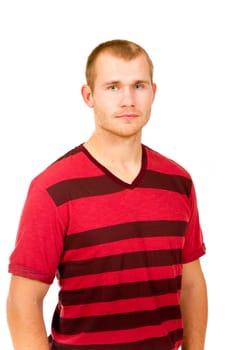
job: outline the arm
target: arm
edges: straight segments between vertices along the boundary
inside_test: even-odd
[[[184,323],[184,336],[183,341],[182,350],[203,350],[204,348],[205,337],[207,322],[207,292],[205,280],[202,271],[199,260],[197,260],[183,265],[182,283],[181,294],[181,307],[182,315]]]
[[[49,285],[38,281],[13,275],[11,280],[7,302],[7,315],[9,328],[15,350],[49,350],[49,346],[43,316],[43,300],[49,288]]]

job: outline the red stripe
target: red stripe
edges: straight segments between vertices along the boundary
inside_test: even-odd
[[[133,190],[126,190],[106,195],[102,195],[85,198],[81,198],[77,200],[72,200],[72,207],[74,211],[78,213],[77,220],[71,220],[68,233],[73,233],[96,229],[97,228],[110,226],[128,222],[134,222],[136,217],[138,221],[169,220],[189,221],[190,209],[188,204],[187,197],[176,192],[147,188],[136,188]],[[168,207],[164,203],[169,203]]]
[[[78,149],[77,150],[76,155],[74,150],[72,150],[50,165],[47,172],[43,173],[43,180],[46,187],[53,186],[55,183],[67,180],[67,174],[69,174],[69,178],[86,178],[96,176],[104,176],[103,171],[96,166],[96,165],[89,161],[84,153]],[[67,157],[68,153],[71,155]],[[63,171],[65,167],[66,171]],[[79,164],[79,166],[75,165]]]
[[[181,249],[183,245],[183,237],[144,237],[142,238],[135,238],[118,241],[104,244],[100,244],[95,246],[89,246],[85,248],[71,250],[67,250],[63,258],[63,262],[70,261],[76,261],[90,259],[99,257],[114,256],[112,255],[122,254],[130,252],[134,252],[154,250],[180,249]]]
[[[183,168],[178,164],[172,160],[165,157],[159,153],[145,146],[145,149],[147,153],[147,169],[150,170],[154,171],[156,168],[156,171],[161,172],[168,174],[175,175],[179,175],[187,177],[189,179],[190,177],[186,170]]]
[[[85,288],[89,288],[99,286],[115,285],[115,284],[135,282],[141,281],[156,280],[175,278],[181,274],[182,266],[180,265],[175,265],[170,268],[166,266],[151,267],[143,268],[139,268],[124,270],[119,271],[107,272],[85,276],[73,277],[66,279],[62,279],[60,282],[63,290],[73,290]]]
[[[138,341],[143,340],[148,338],[159,337],[167,336],[167,333],[182,328],[182,322],[179,318],[178,320],[170,320],[165,322],[161,325],[153,326],[149,326],[132,329],[104,332],[82,333],[75,335],[67,335],[57,334],[53,328],[52,334],[54,338],[57,342],[72,344],[77,345],[83,345],[104,344],[112,344],[129,343]]]
[[[156,307],[160,307],[172,305],[177,305],[179,301],[176,293],[170,294],[162,295],[158,297],[154,296],[153,297],[137,298],[113,301],[114,302],[102,302],[94,303],[79,305],[63,306],[59,316],[62,318],[75,318],[93,316],[99,316],[112,314],[132,312],[137,311],[148,310],[152,310]]]

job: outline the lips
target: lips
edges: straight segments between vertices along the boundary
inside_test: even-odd
[[[135,114],[121,114],[123,115],[118,115],[117,118],[122,118],[133,119],[139,117],[139,115]]]

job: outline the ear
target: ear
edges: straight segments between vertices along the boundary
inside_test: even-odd
[[[157,89],[157,86],[154,82],[152,85],[153,93],[153,97],[152,104],[154,101]]]
[[[81,93],[84,100],[87,105],[91,108],[93,108],[94,105],[93,100],[92,92],[89,86],[87,85],[83,85],[81,89]]]

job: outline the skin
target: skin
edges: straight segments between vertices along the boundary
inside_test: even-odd
[[[140,170],[142,153],[141,144],[141,137],[142,129],[149,120],[157,86],[151,82],[148,63],[143,55],[129,61],[115,57],[106,52],[98,57],[96,64],[96,77],[93,92],[88,85],[83,86],[81,92],[87,106],[93,109],[95,120],[95,129],[85,146],[94,157],[116,176],[127,183],[131,183],[135,178]],[[43,315],[43,301],[49,288],[47,284],[38,281],[12,275],[7,303],[7,310],[8,322],[15,350],[49,350]],[[181,298],[181,307],[184,320],[184,337],[183,350],[203,350],[207,318],[207,299],[206,286],[199,260],[184,265],[183,272]]]
[[[49,350],[49,346],[43,316],[43,310],[42,310],[44,298],[50,286],[39,281],[33,280],[18,276],[12,275],[7,302],[7,316],[9,328],[11,334],[13,345],[15,350]]]
[[[182,281],[181,298],[181,308],[184,325],[184,334],[183,341],[182,350],[204,350],[205,338],[207,322],[208,305],[207,304],[207,291],[205,279],[201,267],[200,262],[201,261],[197,260],[183,265]]]
[[[82,87],[82,93],[84,100],[88,106],[94,110],[95,124],[95,130],[92,136],[84,145],[94,157],[114,174],[122,180],[129,183],[133,181],[140,169],[141,165],[141,136],[142,128],[146,125],[149,120],[157,86],[151,82],[149,66],[144,56],[140,56],[132,60],[128,61],[115,57],[107,53],[102,53],[98,58],[96,64],[96,78],[93,92],[87,84]]]

